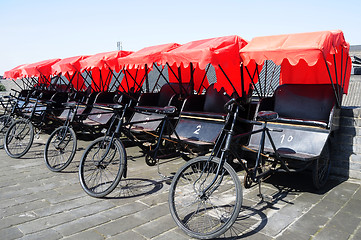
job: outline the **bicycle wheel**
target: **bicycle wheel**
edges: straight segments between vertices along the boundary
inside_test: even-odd
[[[76,152],[77,144],[77,140],[76,135],[73,129],[65,126],[61,126],[52,132],[45,146],[44,153],[44,158],[46,165],[51,171],[58,172],[64,169],[70,164],[73,159]]]
[[[25,155],[29,150],[33,142],[34,136],[34,129],[33,125],[29,120],[25,119],[19,119],[21,120],[16,120],[9,128],[5,136],[4,143],[5,150],[8,155],[13,158],[19,158]]]
[[[320,156],[317,159],[313,160],[312,169],[312,174],[313,186],[318,190],[323,188],[326,184],[328,180],[329,175],[331,166],[330,161],[330,151],[329,142],[327,141],[322,151]]]
[[[235,171],[229,164],[225,162],[214,185],[203,195],[203,190],[214,180],[220,160],[215,157],[209,161],[209,156],[201,156],[190,161],[180,168],[173,179],[170,189],[169,196],[169,205],[171,214],[177,225],[190,236],[201,239],[212,239],[226,232],[232,225],[235,221],[240,211],[243,199],[241,183]]]
[[[118,184],[123,174],[126,162],[126,154],[125,149],[121,141],[117,139],[113,139],[112,143],[110,137],[102,137],[93,141],[84,152],[80,162],[79,173],[80,182],[82,187],[86,193],[93,197],[103,197],[112,192]]]
[[[3,149],[4,147],[4,139],[7,131],[9,127],[13,124],[14,120],[10,115],[2,115],[4,116],[0,116],[0,149]]]

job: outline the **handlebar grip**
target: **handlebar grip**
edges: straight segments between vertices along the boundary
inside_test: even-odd
[[[245,109],[241,104],[237,102],[235,98],[233,98],[229,100],[224,106],[225,111],[229,113],[230,112],[229,107],[234,104],[235,104],[243,111],[245,111]]]

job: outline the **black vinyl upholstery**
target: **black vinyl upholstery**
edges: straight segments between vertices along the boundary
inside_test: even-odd
[[[277,88],[274,94],[274,111],[278,113],[279,116],[278,121],[282,122],[286,122],[320,126],[323,127],[327,127],[332,109],[334,106],[336,101],[333,88],[331,84],[284,84]]]

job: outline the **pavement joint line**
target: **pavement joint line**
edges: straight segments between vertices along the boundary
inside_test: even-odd
[[[340,207],[338,211],[336,211],[332,217],[328,219],[328,221],[321,227],[319,229],[313,236],[312,234],[312,238],[317,237],[318,234],[327,226],[330,221],[332,221],[333,217],[336,215],[343,209],[356,193],[359,188],[360,190],[360,185],[354,192],[350,198]],[[325,196],[324,195],[322,199],[326,197],[331,191],[328,191],[326,195]],[[360,227],[361,225],[357,226]]]

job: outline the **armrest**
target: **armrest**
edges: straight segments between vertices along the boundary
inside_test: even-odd
[[[139,98],[138,102],[138,106],[157,106],[159,95],[158,93],[143,93]]]
[[[205,95],[192,95],[188,97],[185,100],[181,111],[203,111],[205,99]]]

